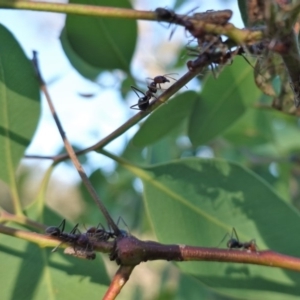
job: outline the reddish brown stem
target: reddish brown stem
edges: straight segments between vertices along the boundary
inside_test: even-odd
[[[300,259],[277,253],[269,250],[253,252],[247,251],[212,248],[188,246],[186,245],[165,245],[151,241],[141,241],[132,236],[131,237],[123,238],[117,240],[117,246],[112,258],[122,265],[130,265],[134,266],[142,262],[153,260],[182,261],[209,261],[230,262],[252,264],[283,268],[296,271],[300,271]]]
[[[105,300],[111,300],[115,299],[120,292],[121,290],[128,280],[134,268],[134,266],[121,266],[118,270],[113,279],[106,293],[103,298]]]

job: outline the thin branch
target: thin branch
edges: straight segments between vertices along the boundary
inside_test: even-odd
[[[16,9],[23,10],[40,11],[62,13],[80,15],[85,16],[108,17],[112,18],[113,17],[118,18],[131,19],[152,20],[156,20],[156,16],[155,12],[147,11],[140,11],[129,9],[111,7],[99,6],[87,5],[75,4],[51,3],[47,2],[25,1],[0,0],[0,7],[3,8]]]
[[[239,250],[212,248],[198,247],[185,245],[167,244],[163,244],[152,241],[142,241],[132,236],[120,237],[115,242],[109,242],[99,241],[93,243],[93,249],[105,253],[110,253],[111,260],[116,260],[117,263],[123,266],[133,267],[143,262],[156,260],[177,261],[181,262],[186,261],[210,261],[227,262],[251,264],[273,267],[277,267],[296,271],[300,271],[300,259],[268,250],[254,252]],[[4,234],[20,238],[36,244],[42,247],[54,247],[62,242],[60,239],[53,237],[36,233],[11,228],[0,224],[0,232]],[[64,243],[59,246],[65,248],[69,246],[69,243]]]
[[[35,68],[36,74],[40,82],[40,87],[44,94],[46,98],[51,112],[58,128],[60,134],[63,140],[66,150],[81,178],[87,189],[91,195],[94,201],[106,219],[107,222],[117,236],[121,234],[120,230],[109,214],[103,203],[100,198],[97,194],[89,179],[84,170],[78,159],[72,146],[68,140],[65,133],[63,129],[60,121],[56,112],[49,93],[41,74],[38,63],[37,52],[33,51],[33,63]]]
[[[141,11],[129,9],[110,7],[106,7],[87,5],[73,4],[51,3],[43,2],[0,0],[0,8],[5,8],[25,10],[42,11],[63,13],[87,16],[93,16],[104,17],[142,20],[157,21],[159,17],[156,12],[150,11]],[[208,33],[225,35],[231,38],[239,44],[245,44],[249,41],[253,42],[261,40],[262,36],[262,30],[256,30],[240,29],[231,24],[226,24],[229,26],[219,26],[199,21],[194,24],[198,24],[195,29],[199,30],[203,30]],[[174,23],[174,20],[164,20],[164,22]],[[184,24],[178,23],[177,24],[182,26]],[[186,16],[177,16],[186,18]]]
[[[103,298],[103,300],[113,300],[117,297],[121,290],[128,280],[134,268],[134,266],[120,266],[120,267],[117,272],[114,276],[109,288]]]
[[[17,223],[19,224],[26,225],[41,231],[44,231],[46,227],[45,225],[32,220],[23,215],[10,214],[10,213],[4,210],[1,210],[0,215],[0,223],[11,222]]]
[[[93,151],[99,151],[112,141],[121,135],[148,115],[155,109],[164,103],[173,95],[188,83],[192,79],[198,75],[201,71],[203,67],[196,69],[193,72],[189,71],[185,74],[166,90],[159,96],[158,96],[156,100],[151,103],[147,111],[141,111],[135,115],[114,131],[103,139],[95,144],[85,149],[76,152],[77,156]],[[52,158],[56,164],[63,161],[69,159],[69,154],[60,154],[62,155],[53,156]],[[34,155],[26,155],[25,158],[45,158],[49,159],[49,156],[46,157]]]
[[[26,231],[13,228],[5,226],[0,224],[0,233],[8,235],[22,239],[36,244],[42,248],[47,247],[56,247],[59,245],[60,248],[66,248],[70,246],[70,244],[63,241],[58,238],[33,232]],[[93,248],[98,251],[104,253],[111,253],[112,250],[114,246],[112,242],[103,241],[100,241],[93,243]]]
[[[166,245],[151,241],[141,241],[131,235],[130,237],[121,238],[117,239],[117,245],[115,251],[111,256],[121,265],[134,266],[142,262],[155,260],[178,261],[209,261],[228,262],[252,264],[273,267],[277,267],[296,271],[300,271],[300,259],[271,251],[260,251],[254,252],[239,250],[213,248],[197,247],[185,245]]]

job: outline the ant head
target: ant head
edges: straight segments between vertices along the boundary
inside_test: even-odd
[[[170,82],[170,80],[169,80],[164,76],[157,76],[154,78],[154,82],[157,83],[163,83]]]
[[[61,231],[59,227],[53,226],[49,226],[51,227],[47,227],[45,231],[47,235],[54,236],[59,236],[61,233]]]

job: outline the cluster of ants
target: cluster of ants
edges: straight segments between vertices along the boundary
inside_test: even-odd
[[[157,15],[157,20],[161,21],[165,21],[171,24],[177,24],[183,26],[197,41],[198,47],[195,49],[188,48],[194,53],[190,53],[197,56],[196,60],[191,60],[187,62],[188,69],[193,72],[200,67],[211,66],[213,71],[214,65],[223,65],[232,60],[233,55],[241,55],[245,52],[242,47],[238,47],[232,52],[228,47],[227,42],[222,42],[222,37],[205,32],[197,23],[201,24],[206,23],[223,26],[227,24],[232,15],[232,10],[213,11],[209,11],[202,13],[195,13],[190,17],[186,15],[182,16],[177,14],[173,11],[163,8],[157,8],[155,11]],[[131,106],[130,108],[145,111],[149,107],[151,98],[156,98],[155,93],[156,95],[157,90],[161,88],[160,84],[170,82],[167,78],[169,74],[154,77],[152,82],[147,85],[148,89],[145,93],[133,86],[131,86],[132,90],[135,92],[139,99],[137,104]],[[138,92],[142,94],[142,98],[138,94]],[[172,37],[173,32],[171,34]]]
[[[78,224],[76,224],[72,230],[68,233],[64,232],[65,226],[65,218],[58,226],[51,226],[46,228],[46,235],[52,236],[61,240],[61,243],[56,246],[51,252],[55,252],[59,246],[63,243],[68,243],[72,245],[64,250],[64,253],[70,255],[80,258],[89,260],[93,260],[97,257],[93,247],[93,243],[98,242],[104,242],[115,239],[118,237],[114,232],[106,230],[100,223],[97,227],[89,227],[85,233],[81,233],[78,228]],[[246,250],[252,252],[257,252],[257,247],[254,239],[248,242],[240,242],[235,228],[233,228],[230,239],[228,241],[226,246],[230,249],[241,249]],[[120,230],[120,234],[124,237],[128,236],[127,232],[123,230]],[[226,234],[221,242],[228,236],[228,234]]]
[[[61,243],[56,246],[51,252],[55,252],[59,246],[63,243],[67,243],[72,244],[72,247],[67,247],[63,253],[85,259],[92,260],[96,258],[96,254],[93,247],[93,243],[98,242],[105,242],[111,239],[114,239],[118,237],[113,231],[107,230],[100,224],[96,227],[91,227],[87,229],[85,233],[81,233],[78,228],[79,224],[76,224],[72,230],[68,233],[64,232],[65,226],[65,219],[57,226],[53,226],[47,227],[45,231],[47,235],[60,239]],[[120,234],[123,236],[128,236],[127,232],[123,230],[120,230]]]

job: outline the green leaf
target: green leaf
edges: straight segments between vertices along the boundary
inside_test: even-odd
[[[227,67],[216,80],[211,75],[204,84],[203,90],[201,94],[201,100],[197,102],[193,110],[189,126],[189,136],[193,144],[196,145],[204,144],[221,133],[236,121],[245,113],[247,105],[257,100],[261,93],[255,85],[253,78],[253,70],[249,64],[242,58],[236,57],[232,65]]]
[[[14,37],[4,26],[0,25],[0,37],[1,41],[0,46],[0,117],[0,178],[10,186],[15,186],[15,172],[24,153],[32,138],[38,123],[40,112],[40,101],[39,87],[32,64],[26,57],[20,46]]]
[[[231,232],[232,227],[236,228],[241,241],[248,241],[255,238],[260,250],[269,249],[293,256],[299,256],[299,239],[300,224],[299,214],[278,196],[267,183],[250,171],[237,164],[215,159],[210,160],[193,158],[149,167],[143,169],[124,164],[128,169],[143,180],[144,186],[144,196],[148,213],[159,241],[165,243],[172,243],[212,247],[217,247],[225,234]],[[222,263],[194,262],[183,262],[177,265],[185,272],[193,275],[210,287],[221,293],[225,293],[240,299],[297,299],[300,292],[300,288],[294,281],[299,282],[300,275],[287,271],[260,266]],[[226,247],[226,240],[220,247]]]
[[[129,20],[95,17],[90,17],[71,15],[67,15],[66,24],[61,36],[61,40],[63,48],[71,63],[76,70],[84,76],[90,79],[95,79],[95,75],[102,69],[121,69],[129,72],[130,64],[135,48],[137,36],[137,26],[136,21]],[[128,8],[132,8],[130,1],[118,0],[89,0],[85,1],[79,0],[71,0],[70,3],[79,4],[77,3],[105,6]]]
[[[134,137],[133,139],[133,143],[135,146],[142,147],[151,144],[155,142],[167,134],[182,123],[187,116],[189,116],[196,101],[199,96],[194,92],[190,91],[181,94],[177,96],[160,107],[150,115],[148,119],[141,125],[141,127]]]
[[[222,300],[232,300],[232,297],[227,297],[223,295],[215,293],[214,291],[206,286],[194,277],[186,274],[180,274],[180,280],[179,278],[178,288],[175,299],[173,300],[190,299],[201,299]]]
[[[248,20],[247,5],[245,0],[238,0],[238,4],[240,12],[244,25],[247,26],[248,24]]]
[[[66,27],[64,27],[61,33],[60,38],[61,43],[64,51],[69,60],[72,65],[82,76],[91,80],[94,81],[102,70],[101,68],[98,68],[88,63],[81,58],[75,51],[70,44],[66,31]]]
[[[224,137],[230,141],[236,146],[259,146],[263,144],[273,142],[274,140],[274,136],[272,128],[272,120],[269,112],[262,110],[249,108],[244,115],[224,133]]]
[[[83,299],[87,298],[91,299],[102,298],[106,290],[109,282],[102,259],[98,253],[96,260],[90,261],[83,260],[62,254],[62,250],[52,254],[50,249],[42,249],[37,246],[22,240],[1,234],[0,238],[0,263],[5,272],[5,276],[1,276],[0,280],[1,292],[1,299],[21,299],[26,300],[33,299]]]

